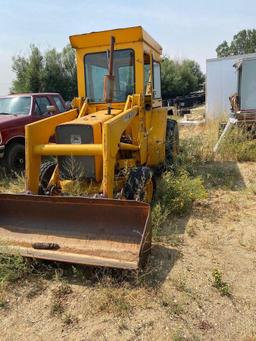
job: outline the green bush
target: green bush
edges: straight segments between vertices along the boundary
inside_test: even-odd
[[[24,258],[20,256],[13,256],[6,254],[0,254],[0,284],[3,284],[9,282],[13,282],[21,278],[31,272],[32,270],[31,268]]]
[[[179,170],[178,173],[170,172],[165,173],[160,183],[159,188],[159,197],[161,198],[161,202],[168,208],[169,212],[178,215],[185,213],[191,206],[193,202],[198,199],[202,199],[206,197],[206,192],[203,185],[202,180],[200,177],[191,178],[186,170]]]
[[[177,172],[171,171],[166,172],[163,176],[159,184],[158,189],[156,195],[156,201],[153,207],[152,212],[152,223],[155,231],[158,231],[164,223],[169,215],[181,215],[186,213],[191,207],[194,201],[206,198],[207,194],[202,181],[200,177],[191,178],[188,172],[180,168]]]

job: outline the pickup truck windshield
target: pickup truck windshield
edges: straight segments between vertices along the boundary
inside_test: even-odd
[[[113,72],[115,79],[113,102],[125,102],[128,95],[134,94],[134,52],[131,48],[126,50],[115,50],[113,56]],[[98,53],[94,53],[85,55],[85,67],[86,89],[86,95],[89,99],[90,102],[100,103],[104,102],[103,90],[104,82],[104,75],[108,74],[108,63],[107,52],[102,52]]]
[[[31,97],[22,97],[18,96],[16,97],[0,98],[0,115],[27,115],[30,113],[31,103]]]

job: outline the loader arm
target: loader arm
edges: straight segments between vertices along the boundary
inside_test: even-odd
[[[120,147],[122,148],[122,144],[121,146],[120,143],[121,136],[124,131],[130,124],[138,112],[138,106],[134,106],[133,108],[126,111],[111,119],[104,124],[103,131],[103,194],[105,197],[112,198],[113,196],[114,173],[114,169],[116,160],[116,155]],[[132,149],[134,147],[139,149],[139,146],[129,145],[125,147]]]

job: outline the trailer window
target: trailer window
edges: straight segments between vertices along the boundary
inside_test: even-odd
[[[113,68],[115,79],[113,102],[122,102],[126,101],[127,96],[133,94],[135,90],[134,87],[135,83],[134,78],[134,51],[130,49],[126,50],[114,50],[114,58],[113,60],[114,68]],[[108,72],[108,67],[107,52],[102,52],[100,53],[96,53],[85,55],[84,62],[85,60],[85,71],[86,91],[86,95],[90,102],[102,103],[104,100],[103,91],[104,77]]]

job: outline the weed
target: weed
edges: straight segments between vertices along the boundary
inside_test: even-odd
[[[65,315],[63,321],[64,324],[68,326],[74,324],[78,322],[78,319],[70,314],[70,313],[66,314]]]
[[[186,286],[186,282],[184,278],[179,278],[177,279],[173,279],[172,281],[178,291],[185,292],[189,292],[189,290]]]
[[[72,293],[72,288],[68,285],[65,283],[61,283],[57,288],[53,290],[52,295],[53,293],[53,302],[51,308],[51,315],[54,316],[60,316],[64,313],[65,309],[64,303],[66,302],[66,299],[68,295]]]
[[[62,302],[58,301],[54,301],[51,307],[51,315],[54,316],[59,316],[63,314],[64,312],[64,308]]]
[[[192,204],[195,200],[203,199],[207,197],[207,195],[200,177],[191,178],[186,170],[181,169],[176,172],[170,171],[165,173],[162,178],[159,185],[156,195],[156,202],[152,210],[152,216],[153,230],[155,235],[158,235],[160,230],[163,226],[167,219],[168,215],[183,215],[191,208]]]
[[[39,295],[44,291],[45,287],[42,281],[40,280],[34,282],[32,287],[29,291],[26,296],[27,296],[28,299],[31,299]]]
[[[161,202],[159,201],[153,206],[152,210],[152,214],[151,214],[153,230],[153,235],[157,237],[160,233],[162,227],[167,220],[169,214],[169,210],[165,209],[165,208]]]
[[[70,286],[65,283],[61,283],[61,285],[56,288],[53,292],[55,299],[61,299],[65,297],[73,292],[71,286]]]
[[[196,234],[196,230],[194,226],[190,226],[186,231],[187,231],[188,236],[192,238],[196,236],[197,232]]]
[[[123,291],[119,293],[117,292],[113,292],[113,290],[105,290],[105,292],[103,296],[99,302],[98,310],[100,311],[104,311],[111,312],[117,315],[122,315],[122,316],[126,315],[130,313],[132,309],[132,305]]]
[[[78,265],[72,265],[72,272],[73,276],[79,279],[83,280],[84,278],[84,272],[82,268]]]
[[[200,321],[199,325],[199,329],[204,330],[209,330],[214,327],[213,326],[210,322],[206,321],[208,320],[203,320],[201,321]]]
[[[9,282],[13,282],[20,279],[29,274],[32,272],[32,268],[30,264],[23,257],[16,255],[18,256],[13,256],[6,254],[0,254],[0,284],[4,284]]]
[[[0,309],[4,309],[8,308],[8,301],[4,300],[5,299],[0,299]]]
[[[221,296],[226,296],[230,297],[231,295],[230,289],[227,283],[222,280],[222,274],[218,269],[214,269],[212,274],[213,276],[214,281],[213,286],[220,292]]]
[[[179,332],[175,334],[172,336],[172,341],[185,341],[188,339]]]
[[[184,311],[183,307],[181,304],[171,297],[172,298],[166,297],[162,297],[161,301],[160,302],[163,307],[172,315],[176,315],[177,316],[181,315]]]

